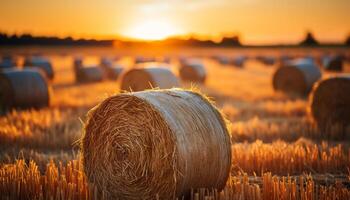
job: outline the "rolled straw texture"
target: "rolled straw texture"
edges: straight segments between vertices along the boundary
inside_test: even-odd
[[[3,113],[13,108],[38,108],[45,107],[49,105],[50,93],[50,89],[47,81],[44,74],[40,70],[27,68],[29,69],[18,70],[20,69],[8,69],[0,72],[0,106]]]
[[[184,62],[183,62],[181,66],[180,65],[179,73],[182,80],[187,81],[198,83],[204,83],[206,79],[206,74],[207,74],[203,63],[199,61],[195,60],[189,60]]]
[[[345,74],[329,78],[321,81],[316,84],[310,96],[310,110],[313,117],[317,123],[321,128],[330,128],[334,125],[339,125],[344,128],[350,125],[350,74]]]
[[[280,67],[276,70],[273,76],[273,88],[278,91],[281,91],[285,93],[290,94],[301,96],[307,95],[311,90],[315,82],[316,82],[320,79],[322,75],[320,70],[314,63],[307,60],[297,60],[290,62],[288,62]]]
[[[161,199],[171,199],[189,194],[191,188],[212,188],[223,189],[229,176],[231,161],[230,137],[224,119],[218,110],[203,96],[195,92],[176,89],[168,90],[150,90],[141,92],[125,93],[109,97],[89,112],[84,135],[82,139],[82,154],[85,172],[89,180],[97,186],[99,191],[104,191],[110,199],[153,199],[157,196]]]
[[[171,70],[165,68],[153,67],[149,67],[145,68],[134,68],[129,70],[122,75],[121,82],[121,90],[132,91],[142,91],[148,89],[156,88],[163,89],[167,89],[175,87],[179,87],[180,85],[178,78],[173,74]]]

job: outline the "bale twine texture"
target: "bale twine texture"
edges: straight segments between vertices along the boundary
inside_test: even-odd
[[[319,80],[322,75],[320,70],[314,63],[307,60],[297,60],[288,62],[277,69],[273,76],[273,87],[276,91],[280,91],[285,93],[294,95],[303,96],[307,95],[311,90],[315,82]]]
[[[36,67],[40,69],[44,72],[48,79],[49,78],[51,81],[54,77],[54,71],[52,65],[48,59],[41,57],[29,57],[24,60],[23,68],[24,67]]]
[[[82,139],[82,154],[85,172],[89,180],[97,186],[99,191],[104,190],[110,199],[153,199],[157,196],[161,199],[173,199],[184,195],[188,195],[191,189],[202,188],[212,188],[223,189],[229,176],[231,161],[230,137],[224,119],[218,110],[203,96],[195,92],[176,89],[168,90],[150,90],[141,92],[125,93],[110,97],[91,110],[88,114],[88,119],[85,129],[85,133]]]
[[[85,67],[74,67],[76,81],[80,83],[97,82],[102,81],[104,77],[103,69],[97,66],[87,66]]]
[[[2,113],[10,110],[14,108],[38,108],[45,107],[49,105],[50,93],[50,89],[44,74],[40,71],[36,69],[28,69],[30,68],[22,70],[16,69],[8,69],[0,72],[0,109]]]
[[[148,67],[146,68],[134,68],[127,71],[122,75],[121,82],[121,90],[130,91],[140,91],[148,89],[156,88],[163,89],[167,89],[180,86],[179,80],[177,78],[170,69],[157,67]]]
[[[184,62],[183,61],[180,67],[179,72],[181,79],[185,81],[188,81],[196,83],[204,83],[206,79],[206,74],[207,74],[203,63],[201,61],[197,60],[188,60]]]
[[[310,110],[313,117],[317,123],[321,128],[331,128],[335,125],[344,128],[348,127],[350,124],[350,74],[343,74],[345,75],[340,75],[323,80],[317,83],[314,88],[310,97]]]

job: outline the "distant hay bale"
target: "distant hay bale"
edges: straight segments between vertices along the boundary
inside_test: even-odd
[[[310,110],[313,117],[317,123],[321,128],[331,128],[331,126],[336,126],[345,127],[350,126],[350,74],[346,74],[344,75],[340,75],[323,80],[317,83],[314,88],[310,97]]]
[[[156,199],[156,195],[161,199],[173,199],[190,193],[191,189],[202,188],[212,188],[223,189],[228,178],[231,164],[231,150],[229,133],[224,119],[218,110],[203,96],[194,92],[175,89],[168,90],[152,90],[141,92],[119,94],[108,98],[89,112],[84,135],[82,139],[82,155],[85,172],[89,181],[95,184],[99,191],[104,190],[109,199]]]
[[[256,59],[265,65],[274,65],[276,63],[276,59],[274,57],[270,56],[257,56]]]
[[[153,57],[136,56],[134,59],[134,63],[137,64],[149,62],[156,62],[156,59]]]
[[[54,78],[54,73],[53,68],[51,63],[48,59],[41,57],[37,57],[38,56],[34,57],[27,57],[24,61],[23,67],[36,67],[42,70],[46,74],[47,78],[52,79]]]
[[[322,64],[325,70],[330,71],[339,71],[339,72],[343,71],[344,65],[343,60],[344,62],[344,58],[340,56],[324,56],[322,60]]]
[[[121,90],[130,91],[130,90],[135,91],[140,91],[153,88],[166,89],[180,86],[179,80],[177,78],[172,72],[172,71],[166,68],[154,67],[148,67],[146,68],[136,68],[130,69],[123,74],[121,78]]]
[[[103,69],[97,66],[85,66],[83,67],[74,67],[75,77],[77,82],[81,83],[98,82],[103,80],[104,76]]]
[[[230,63],[230,58],[228,56],[218,55],[219,56],[215,56],[214,59],[218,61],[221,65],[229,65]]]
[[[83,66],[83,58],[79,57],[75,57],[77,58],[74,58],[73,62],[73,66],[76,68],[84,67]]]
[[[16,60],[10,56],[4,56],[1,58],[0,65],[0,70],[2,70],[16,67],[17,65]]]
[[[245,62],[247,59],[247,57],[245,56],[237,56],[233,58],[232,59],[230,63],[235,66],[238,67],[243,67]]]
[[[108,79],[113,80],[117,80],[120,75],[122,74],[124,67],[120,65],[111,65],[113,66],[109,66],[103,67],[104,71],[105,74]]]
[[[20,69],[8,69],[0,72],[0,112],[2,113],[10,110],[14,108],[26,109],[27,108],[39,108],[49,106],[50,92],[49,86],[44,74],[40,71],[34,68],[29,69],[18,70]]]
[[[206,71],[204,65],[200,60],[190,59],[185,61],[181,64],[179,71],[180,76],[182,80],[197,83],[204,83],[206,79]]]
[[[313,63],[303,59],[298,59],[285,63],[287,64],[283,65],[276,70],[273,76],[273,87],[276,91],[280,91],[289,94],[293,95],[304,96],[308,94],[311,90],[315,82],[319,80],[322,75],[320,69]]]
[[[115,62],[111,59],[106,57],[101,57],[100,62],[100,66],[103,67],[112,67],[113,66],[113,62]]]

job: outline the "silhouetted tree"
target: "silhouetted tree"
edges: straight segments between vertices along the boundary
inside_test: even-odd
[[[315,38],[311,32],[307,32],[305,39],[301,42],[300,41],[300,45],[305,46],[315,46],[319,45],[319,43]]]

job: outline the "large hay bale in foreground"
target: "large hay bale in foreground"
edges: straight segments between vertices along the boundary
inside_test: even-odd
[[[332,128],[332,126],[339,126],[344,128],[350,125],[350,73],[345,75],[341,75],[323,80],[317,83],[314,88],[310,97],[310,110],[313,117],[317,123],[321,128]]]
[[[54,73],[53,68],[51,63],[48,59],[41,57],[27,57],[24,61],[23,67],[36,67],[42,70],[46,74],[47,78],[52,79],[54,78]]]
[[[197,83],[204,83],[206,79],[206,71],[204,65],[200,60],[190,59],[191,60],[187,60],[180,65],[179,73],[182,80]]]
[[[140,91],[153,88],[166,89],[180,86],[179,80],[177,78],[172,72],[172,71],[166,68],[154,67],[148,67],[146,68],[134,68],[129,70],[122,75],[121,82],[121,90],[131,91]]]
[[[88,120],[85,129],[85,134],[82,139],[82,155],[85,172],[89,181],[98,187],[99,191],[104,190],[110,199],[154,199],[158,194],[160,199],[172,199],[189,193],[192,188],[212,188],[223,189],[229,175],[231,160],[231,150],[229,133],[224,119],[217,109],[203,96],[194,92],[175,89],[170,90],[152,90],[141,92],[119,94],[108,98],[88,113]]]
[[[320,70],[314,63],[307,60],[300,59],[288,62],[277,69],[273,76],[273,87],[276,91],[280,91],[289,94],[293,95],[304,96],[308,94],[311,90],[315,82],[316,82],[320,79],[322,75]]]
[[[50,93],[50,89],[44,74],[40,71],[36,69],[28,69],[30,68],[22,70],[16,69],[8,69],[0,72],[0,112],[5,112],[14,108],[23,108],[21,109],[30,108],[38,108],[45,107],[49,105]]]
[[[86,66],[84,67],[74,67],[75,77],[77,82],[81,83],[98,82],[103,80],[104,76],[103,69],[97,66]]]

